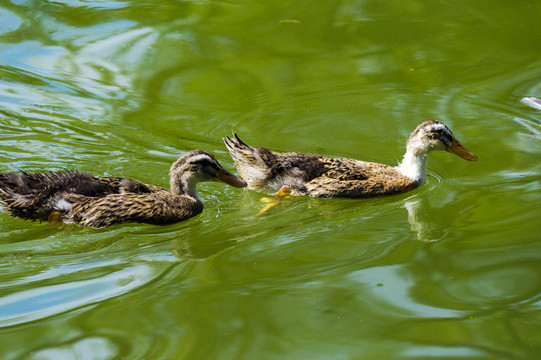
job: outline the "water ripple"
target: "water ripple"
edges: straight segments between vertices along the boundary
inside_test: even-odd
[[[29,322],[59,314],[81,307],[93,304],[121,295],[138,288],[151,281],[159,275],[154,268],[145,264],[139,264],[111,272],[97,278],[39,287],[29,290],[23,290],[4,296],[0,298],[0,327],[6,327]]]
[[[57,347],[48,347],[34,351],[27,356],[27,359],[34,359],[38,360],[49,359],[69,359],[90,360],[99,359],[106,360],[118,358],[117,357],[120,350],[113,340],[104,337],[90,336],[85,338],[76,340]]]
[[[0,34],[4,34],[15,31],[20,27],[23,22],[23,20],[18,16],[16,14],[5,9],[0,9]]]

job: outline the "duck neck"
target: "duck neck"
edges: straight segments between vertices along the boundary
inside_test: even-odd
[[[417,183],[420,184],[424,182],[426,178],[426,168],[428,156],[428,152],[420,150],[420,149],[408,146],[407,151],[402,161],[396,168],[399,172],[408,177],[412,179]]]
[[[183,178],[185,177],[180,177],[172,176],[170,182],[171,192],[176,195],[186,195],[198,200],[200,200],[197,191],[197,186],[196,188],[197,182],[195,181],[189,181],[192,179]]]

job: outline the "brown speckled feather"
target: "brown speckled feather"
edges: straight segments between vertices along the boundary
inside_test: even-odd
[[[329,166],[329,170],[323,175],[304,184],[306,190],[306,194],[315,197],[343,197],[360,198],[392,195],[402,193],[416,188],[419,184],[397,172],[393,167],[377,163],[363,162],[347,159],[334,159],[333,163]],[[343,167],[344,163],[349,165],[347,168]],[[349,162],[355,162],[352,164],[348,164]]]
[[[163,188],[120,177],[111,177],[97,178],[89,174],[72,171],[63,171],[48,173],[30,173],[22,172],[18,173],[0,174],[0,194],[5,208],[11,215],[25,219],[46,221],[55,210],[55,204],[61,199],[71,204],[71,209],[61,212],[61,218],[66,222],[79,222],[84,226],[101,227],[121,222],[130,221],[163,225],[178,222],[201,213],[203,205],[200,201],[186,196],[175,196]]]
[[[66,195],[65,199],[73,205],[69,212],[64,217],[65,222],[77,222],[83,225],[98,228],[122,222],[137,222],[158,225],[166,225],[176,223],[185,220],[202,212],[204,207],[202,201],[183,195],[175,195],[165,190],[146,194],[131,193],[127,194],[113,194],[97,198],[90,198],[74,194]]]

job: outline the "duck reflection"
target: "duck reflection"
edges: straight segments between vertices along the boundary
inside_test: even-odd
[[[447,228],[449,224],[449,218],[454,216],[446,211],[445,216],[438,216],[439,212],[438,209],[432,207],[429,203],[427,197],[418,197],[420,198],[407,199],[404,204],[404,208],[408,211],[408,221],[411,226],[411,231],[414,232],[418,240],[426,242],[433,242],[441,240],[445,238]]]

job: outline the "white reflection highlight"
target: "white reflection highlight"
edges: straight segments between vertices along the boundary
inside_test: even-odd
[[[5,9],[0,9],[0,34],[4,34],[18,30],[21,25],[23,21],[21,18],[14,13],[9,11]]]
[[[82,7],[86,8],[105,9],[112,10],[125,8],[129,6],[129,3],[125,1],[97,0],[91,1],[93,0],[54,0],[54,3],[61,4],[74,8]]]
[[[145,55],[148,53],[154,43],[158,41],[159,35],[153,28],[148,27],[126,31],[117,35],[111,36],[105,39],[97,41],[82,48],[81,52],[93,54],[99,54],[103,58],[113,58],[116,63],[124,63],[131,67],[134,67],[146,59]]]
[[[523,104],[524,104],[531,107],[536,109],[541,110],[541,99],[540,99],[533,97],[525,97],[520,100]]]
[[[382,304],[390,304],[401,311],[405,308],[410,315],[420,318],[459,318],[463,317],[467,314],[462,311],[435,307],[419,303],[417,300],[411,297],[412,289],[416,284],[414,279],[405,278],[404,274],[410,272],[401,265],[394,265],[392,266],[384,266],[364,269],[353,272],[347,277],[364,285],[383,284],[372,293],[380,298]]]
[[[41,287],[12,294],[0,298],[0,328],[28,322],[58,314],[124,294],[149,282],[160,274],[151,267],[144,264],[140,264],[108,274],[99,278]]]
[[[59,347],[39,350],[29,355],[28,359],[38,359],[42,360],[47,359],[52,359],[56,360],[61,359],[68,359],[89,360],[100,359],[105,360],[114,358],[118,355],[119,351],[118,347],[107,338],[97,337],[91,337],[74,342],[76,343],[63,345]]]

